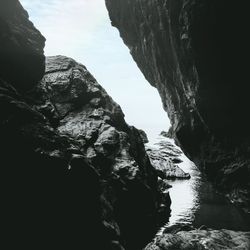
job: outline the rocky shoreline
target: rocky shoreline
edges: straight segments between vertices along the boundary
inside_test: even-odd
[[[85,66],[68,57],[62,56],[44,57],[45,39],[29,20],[28,14],[17,0],[0,1],[0,145],[2,160],[3,194],[2,198],[4,237],[10,249],[23,248],[33,249],[40,248],[66,248],[71,249],[88,248],[92,250],[140,250],[152,239],[162,223],[169,218],[171,200],[169,194],[167,180],[175,178],[187,179],[191,176],[179,168],[180,153],[170,141],[164,141],[155,146],[147,145],[146,135],[141,131],[127,124],[121,109],[98,83]],[[141,67],[149,80],[154,79],[164,101],[164,106],[169,113],[173,126],[173,133],[186,152],[193,156],[204,156],[203,171],[220,185],[227,190],[231,200],[248,209],[249,173],[247,138],[240,148],[241,141],[234,141],[229,148],[225,147],[224,136],[221,141],[216,133],[200,142],[197,135],[204,132],[199,106],[195,106],[196,94],[196,68],[183,73],[179,63],[172,80],[184,79],[185,85],[178,85],[179,89],[161,85],[161,80],[167,78],[160,64],[156,59],[169,52],[173,55],[173,45],[162,52],[162,45],[155,42],[155,34],[147,31],[160,24],[160,29],[168,31],[168,35],[173,38],[171,44],[177,45],[175,33],[176,23],[171,23],[171,29],[165,27],[163,21],[175,20],[180,6],[184,8],[181,15],[185,30],[181,30],[181,39],[185,53],[189,52],[189,4],[177,6],[167,6],[164,2],[162,10],[169,9],[171,16],[165,16],[152,0],[148,1],[144,9],[149,15],[135,12],[133,16],[137,18],[134,23],[140,26],[140,32],[132,32],[135,36],[131,39],[131,27],[123,26],[130,19],[124,14],[126,21],[114,12],[113,6],[124,7],[118,14],[134,5],[133,11],[138,10],[138,0],[117,2],[106,0],[113,24],[119,25],[125,40],[137,62]],[[213,249],[249,249],[249,233],[220,230],[205,229],[203,230],[184,230],[160,236],[147,246],[146,250],[169,249]],[[177,60],[183,55],[176,55],[163,62],[163,68],[173,68],[173,59],[186,65],[191,61]],[[147,15],[151,21],[156,17],[165,19],[152,25],[143,21]],[[152,44],[154,49],[149,53],[145,53]],[[142,61],[147,61],[150,65],[140,65]],[[143,38],[144,46],[138,43]],[[167,98],[170,93],[173,99]],[[197,148],[201,149],[198,154]]]

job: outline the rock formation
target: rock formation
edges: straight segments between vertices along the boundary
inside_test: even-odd
[[[1,163],[3,192],[2,199],[4,238],[10,249],[21,248],[58,248],[78,249],[91,246],[91,249],[130,249],[137,249],[145,245],[153,235],[159,222],[158,218],[160,212],[168,218],[170,198],[167,193],[163,193],[158,186],[156,172],[151,165],[138,130],[126,124],[123,113],[120,108],[97,82],[84,66],[67,57],[60,56],[45,58],[43,54],[44,39],[29,20],[26,12],[16,0],[0,1],[0,137]]]
[[[247,210],[250,208],[250,171],[249,150],[250,136],[249,129],[250,121],[248,117],[249,101],[248,95],[249,91],[247,72],[247,54],[248,48],[247,43],[248,39],[246,34],[248,19],[246,3],[237,4],[233,1],[199,0],[106,0],[106,5],[113,25],[119,29],[121,36],[128,47],[134,59],[148,81],[158,89],[165,109],[170,117],[172,127],[171,132],[176,141],[191,158],[207,175],[208,179],[214,182],[218,188],[228,194],[229,199]]]
[[[73,60],[69,58],[61,56],[47,57],[45,75],[41,82],[28,94],[33,108],[47,117],[51,124],[61,136],[69,137],[72,140],[77,143],[77,147],[95,169],[99,176],[102,188],[101,193],[101,201],[103,216],[103,222],[108,229],[119,239],[120,233],[126,241],[125,244],[129,249],[143,243],[154,231],[157,224],[157,210],[160,204],[164,199],[157,190],[157,178],[156,173],[151,165],[138,130],[126,124],[122,110],[96,81],[83,65],[77,63]],[[135,232],[143,230],[144,234],[141,239]]]
[[[207,229],[209,230],[204,230],[182,231],[175,234],[164,234],[158,237],[144,249],[146,250],[169,250],[173,249],[184,250],[200,250],[211,249],[215,250],[228,249],[239,249],[246,250],[250,248],[250,232],[236,232],[228,230],[213,230]]]
[[[160,138],[159,136],[159,141],[153,144],[146,145],[146,151],[150,159],[152,165],[156,170],[158,174],[159,177],[163,179],[190,179],[190,174],[183,171],[178,165],[178,164],[183,162],[182,161],[181,157],[183,156],[183,152],[180,151],[169,139],[164,137],[165,136],[161,136]]]

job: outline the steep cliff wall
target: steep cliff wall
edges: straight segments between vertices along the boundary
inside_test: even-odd
[[[250,120],[248,116],[249,100],[248,96],[249,90],[247,72],[247,58],[246,54],[248,50],[246,33],[247,27],[247,16],[245,3],[238,4],[233,1],[198,0],[106,0],[106,5],[109,11],[112,24],[118,28],[125,43],[130,49],[131,54],[148,81],[158,89],[163,102],[164,107],[168,114],[172,124],[171,132],[186,153],[206,172],[208,177],[227,192],[232,200],[246,208],[250,208],[249,187],[250,166],[249,161],[249,149],[250,135],[249,130]]]

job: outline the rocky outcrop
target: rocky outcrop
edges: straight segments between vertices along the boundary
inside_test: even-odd
[[[168,219],[170,200],[168,193],[164,193],[163,187],[158,185],[157,175],[146,153],[139,131],[125,122],[122,110],[96,81],[84,66],[67,57],[59,56],[46,58],[46,68],[43,52],[44,38],[28,19],[28,15],[17,0],[9,0],[0,2],[0,138],[2,189],[2,225],[4,229],[4,237],[10,249],[21,248],[39,248],[70,249],[89,248],[94,249],[137,249],[145,246],[157,229],[160,215]]]
[[[138,247],[143,245],[150,236],[155,232],[157,224],[157,209],[163,206],[167,209],[165,211],[167,216],[168,204],[164,204],[164,198],[169,199],[168,194],[162,196],[157,188],[157,176],[155,171],[151,165],[138,130],[126,124],[122,110],[96,81],[83,65],[77,63],[73,60],[69,58],[61,56],[46,58],[46,72],[44,77],[35,89],[29,93],[28,99],[34,110],[43,114],[59,134],[74,141],[77,145],[80,151],[94,168],[100,177],[101,187],[102,185],[101,198],[104,224],[117,237],[112,240],[119,240],[121,234],[127,248],[129,249]],[[138,237],[137,232],[143,231],[142,237]]]
[[[154,234],[159,223],[159,215],[163,214],[168,217],[170,201],[169,195],[158,188],[156,172],[151,165],[138,130],[126,124],[121,109],[97,82],[84,66],[67,57],[58,56],[47,58],[45,75],[41,81],[31,90],[21,94],[8,82],[1,80],[0,85],[0,100],[1,104],[0,117],[1,154],[4,165],[2,169],[6,191],[3,198],[5,216],[6,236],[10,236],[18,239],[19,245],[31,246],[39,242],[41,246],[46,247],[48,243],[55,248],[66,246],[73,249],[90,245],[92,249],[123,249],[122,245],[129,249],[136,249],[145,245]],[[140,238],[137,234],[138,231],[144,232]]]
[[[131,54],[148,81],[158,89],[165,109],[168,113],[172,126],[171,133],[182,148],[220,189],[227,193],[231,200],[248,210],[250,206],[250,185],[248,176],[250,176],[249,159],[249,144],[250,140],[248,112],[249,102],[246,64],[247,39],[245,35],[247,28],[247,16],[245,4],[236,4],[232,1],[190,0],[171,0],[167,1],[145,0],[106,0],[112,24],[118,28],[125,43],[130,49]]]
[[[20,91],[25,91],[35,86],[36,82],[42,78],[43,76],[45,64],[45,59],[43,54],[43,50],[45,43],[45,39],[41,34],[28,19],[28,14],[21,5],[18,0],[1,0],[0,5],[0,77],[6,81],[11,83],[14,87]]]
[[[216,250],[227,249],[233,249],[246,250],[250,248],[250,233],[242,232],[238,232],[227,230],[213,230],[207,229],[209,230],[199,230],[185,231],[181,231],[175,234],[164,234],[156,238],[153,243],[150,243],[144,250],[169,250],[173,249],[184,250],[190,249],[191,250],[199,250],[212,249]]]
[[[154,143],[153,145],[151,144],[145,146],[152,165],[156,170],[159,177],[163,179],[190,179],[190,174],[183,171],[177,164],[182,163],[182,159],[183,154],[169,139],[164,137],[165,136],[161,136],[160,138],[159,136],[159,142]]]

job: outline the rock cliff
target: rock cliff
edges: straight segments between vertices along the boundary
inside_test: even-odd
[[[41,34],[28,19],[28,14],[21,5],[18,0],[1,0],[0,5],[0,55],[1,53],[0,62],[0,77],[11,83],[20,91],[24,91],[35,85],[35,83],[43,77],[44,69],[45,66],[44,61],[43,49],[45,45],[45,39]]]
[[[125,122],[122,110],[96,81],[84,66],[67,57],[60,56],[46,58],[46,69],[44,77],[36,87],[28,95],[28,101],[34,110],[43,114],[50,122],[51,126],[62,136],[70,139],[77,144],[77,148],[98,174],[101,187],[100,197],[103,223],[115,240],[124,240],[125,246],[129,249],[142,246],[153,234],[157,224],[157,211],[161,204],[165,206],[166,216],[168,210],[169,202],[164,204],[164,195],[158,191],[156,173],[151,165],[147,155],[140,135],[140,131]],[[141,238],[137,233],[138,231],[144,231]],[[56,155],[61,153],[56,151]]]
[[[59,56],[45,58],[43,54],[44,39],[29,20],[26,12],[17,1],[10,0],[0,2],[0,128],[0,139],[2,182],[2,225],[4,229],[4,237],[10,249],[20,248],[60,248],[77,249],[81,248],[104,249],[137,249],[145,245],[153,235],[156,229],[160,212],[168,218],[170,198],[168,194],[161,192],[157,182],[157,174],[151,165],[138,130],[125,122],[122,110],[96,81],[84,66],[67,57]]]
[[[171,133],[182,148],[220,189],[227,193],[229,198],[247,210],[250,208],[250,178],[249,150],[250,136],[249,129],[250,121],[248,117],[249,100],[248,96],[249,90],[247,71],[247,55],[248,48],[247,43],[248,39],[246,35],[247,23],[246,3],[237,4],[233,1],[199,0],[106,0],[106,4],[113,26],[117,27],[124,42],[129,48],[134,59],[148,81],[157,88],[161,97],[164,107],[168,114],[172,124]]]

